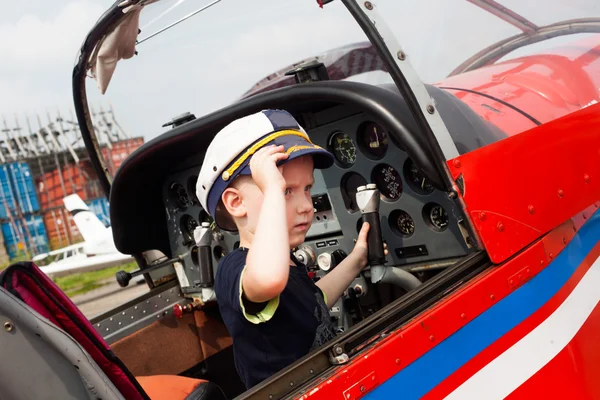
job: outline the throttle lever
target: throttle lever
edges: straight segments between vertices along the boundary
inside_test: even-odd
[[[368,234],[368,265],[372,266],[380,266],[384,265],[386,261],[379,214],[380,198],[380,193],[375,184],[367,184],[369,185],[357,187],[356,202],[361,212],[363,222],[368,222],[370,226]]]

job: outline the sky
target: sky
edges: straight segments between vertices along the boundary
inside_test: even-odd
[[[367,39],[338,0],[320,9],[314,0],[224,0],[216,5],[137,47],[139,55],[121,62],[105,95],[100,95],[93,80],[87,79],[90,102],[95,108],[112,106],[118,120],[130,135],[150,140],[166,130],[160,125],[186,111],[202,116],[234,102],[256,82],[271,73],[295,62],[343,45],[363,41]],[[0,55],[0,115],[9,121],[38,113],[55,112],[68,113],[73,110],[71,76],[77,52],[87,33],[113,1],[101,0],[29,0],[20,2],[0,0]],[[377,0],[377,4],[423,80],[432,83],[441,79],[464,60],[491,43],[519,32],[515,28],[500,21],[464,0],[435,0],[421,1]],[[562,3],[558,0],[532,0],[524,3],[519,0],[503,1],[530,19],[544,23],[588,14],[596,0],[573,0]],[[145,9],[140,22],[142,38],[186,14],[207,4],[208,0],[164,0]],[[364,78],[372,83],[387,81],[387,76],[374,74]],[[180,4],[161,20],[149,22],[176,3]],[[592,10],[600,16],[599,5]],[[548,2],[555,3],[551,11]]]

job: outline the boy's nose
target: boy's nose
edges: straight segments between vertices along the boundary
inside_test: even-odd
[[[301,200],[299,201],[298,210],[299,213],[306,213],[311,211],[314,207],[313,208],[312,198],[309,196],[303,196]]]

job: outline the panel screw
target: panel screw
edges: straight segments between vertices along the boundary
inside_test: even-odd
[[[364,4],[365,6],[368,10],[372,10],[373,8],[373,6],[371,2],[370,1],[366,1]]]
[[[493,294],[491,294],[490,297],[491,300],[494,300],[495,299],[495,295]]]
[[[563,244],[567,245],[565,244],[567,244],[567,240],[566,237],[563,237]]]
[[[8,321],[7,320],[4,324],[4,328],[7,332],[11,332],[14,328],[14,326],[12,322]]]
[[[292,387],[294,386],[294,383],[292,382],[291,381],[289,385]]]
[[[486,219],[486,214],[483,212],[482,211],[479,215],[479,217],[481,221],[485,221]]]
[[[499,232],[503,232],[504,230],[504,226],[500,221],[497,225],[497,229]]]
[[[510,285],[513,285],[514,283],[515,282],[511,279],[509,282]]]
[[[587,219],[587,217],[586,213],[584,213],[582,214],[583,218],[583,219]]]
[[[530,214],[534,214],[535,213],[535,209],[533,205],[529,205],[528,208],[528,210]]]
[[[461,313],[461,317],[460,315],[461,319],[465,319],[466,317],[465,313]]]
[[[335,353],[339,355],[341,355],[343,352],[343,350],[341,346],[337,346],[335,349]]]
[[[398,366],[401,362],[401,361],[398,357],[395,361]]]
[[[586,183],[590,183],[590,176],[587,174],[584,175],[584,180]]]
[[[432,105],[427,105],[427,107],[426,108],[428,113],[433,114],[434,114],[435,110],[434,106]]]
[[[364,393],[365,392],[365,388],[366,387],[362,386],[360,387],[360,391]]]
[[[459,159],[455,159],[453,162],[453,164],[456,168],[460,168],[461,166],[461,161]]]
[[[554,258],[554,254],[552,253],[550,253],[549,256],[550,259],[553,259]]]
[[[406,59],[406,55],[401,49],[397,54],[397,58],[402,61],[404,61]]]
[[[559,188],[558,193],[559,198],[563,198],[564,194],[564,192],[561,188],[560,190]]]
[[[435,339],[433,335],[432,335],[429,337],[430,341],[434,341]]]

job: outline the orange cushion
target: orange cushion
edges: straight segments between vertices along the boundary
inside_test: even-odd
[[[166,399],[179,400],[183,400],[198,387],[199,384],[205,382],[204,380],[196,379],[174,375],[155,375],[153,376],[140,376],[136,378],[144,390],[152,400],[161,400]]]

